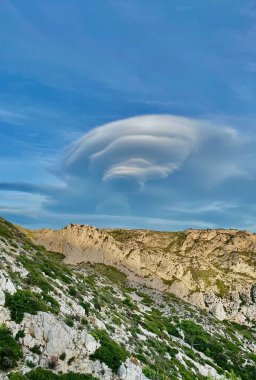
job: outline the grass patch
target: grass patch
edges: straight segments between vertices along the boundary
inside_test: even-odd
[[[216,281],[216,285],[218,289],[218,291],[217,295],[222,298],[227,297],[229,293],[229,287],[226,285],[225,284],[222,280],[218,279]]]

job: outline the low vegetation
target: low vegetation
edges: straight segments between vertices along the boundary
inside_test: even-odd
[[[9,370],[16,367],[16,366],[18,362],[22,357],[23,356],[21,347],[19,343],[14,339],[9,329],[4,325],[0,325],[0,370]]]
[[[122,347],[112,340],[104,330],[96,330],[91,333],[100,343],[101,345],[94,354],[89,357],[93,360],[98,360],[104,363],[115,372],[117,372],[120,366],[126,359],[129,355],[127,351]]]
[[[39,311],[46,311],[48,310],[47,306],[40,295],[36,293],[32,292],[28,290],[19,290],[13,295],[6,293],[5,298],[5,305],[10,311],[12,320],[13,320],[17,323],[21,322],[24,316],[24,313],[28,313],[34,315]]]
[[[29,372],[24,375],[16,372],[17,373],[12,373],[9,375],[9,379],[12,380],[97,380],[96,378],[89,374],[85,374],[73,373],[72,372],[64,374],[58,374],[51,371],[40,368],[35,369]]]

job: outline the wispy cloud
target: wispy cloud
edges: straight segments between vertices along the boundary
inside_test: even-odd
[[[24,114],[14,111],[10,109],[0,108],[0,122],[9,123],[16,125],[22,124],[26,120],[26,116]]]
[[[210,201],[206,203],[198,202],[195,205],[195,202],[185,203],[181,203],[175,204],[171,206],[166,207],[166,209],[172,212],[190,214],[195,214],[216,213],[221,213],[226,212],[238,207],[236,204],[230,202],[218,201]]]
[[[161,218],[118,215],[101,214],[71,213],[54,213],[44,210],[40,212],[39,228],[42,228],[42,226],[49,227],[49,221],[51,222],[51,226],[64,226],[70,223],[71,221],[79,224],[95,225],[99,227],[116,228],[145,228],[159,230],[182,230],[188,228],[215,228],[216,224],[200,219],[188,219],[186,220]],[[30,210],[23,208],[18,209],[12,208],[2,208],[2,212],[7,212],[11,214],[21,214],[27,211],[29,216],[35,217],[35,213]],[[33,225],[25,224],[29,228],[34,227],[34,221]],[[0,210],[1,212],[1,205]]]
[[[47,196],[41,194],[37,194],[27,193],[15,191],[14,192],[10,191],[1,191],[0,212],[4,214],[18,215],[30,217],[39,218],[43,215],[44,211],[44,205],[48,200]]]
[[[14,182],[0,182],[0,191],[10,191],[23,193],[38,194],[51,194],[60,190],[62,190],[65,188],[65,184],[61,185],[42,185],[30,183]]]

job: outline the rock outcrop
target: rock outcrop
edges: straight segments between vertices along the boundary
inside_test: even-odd
[[[177,233],[160,233],[148,231],[98,230],[92,227],[72,226],[58,232],[46,231],[42,235],[52,235],[51,248],[65,252],[67,261],[78,265],[67,265],[64,261],[64,256],[47,250],[35,244],[10,223],[0,218],[0,380],[25,379],[92,380],[205,379],[210,377],[215,380],[228,379],[236,377],[242,380],[252,380],[256,378],[255,358],[256,350],[255,340],[256,336],[255,328],[227,321],[222,322],[170,293],[151,288],[157,287],[167,289],[173,284],[171,274],[175,277],[176,287],[182,297],[190,297],[191,302],[206,306],[220,319],[226,319],[240,302],[242,291],[232,290],[234,297],[229,299],[225,293],[231,290],[232,276],[227,276],[227,290],[220,281],[224,264],[211,251],[209,242],[208,251],[200,263],[199,256],[203,257],[202,236],[191,246],[189,254],[186,248],[193,232]],[[195,257],[200,265],[205,266],[219,262],[220,269],[216,278],[209,273],[210,280],[205,284],[205,275],[201,279],[193,267]],[[238,311],[242,316],[254,311],[245,297]],[[113,265],[80,263],[89,259]],[[129,273],[130,279],[136,278],[138,282],[130,281],[125,274],[116,269],[114,265]],[[251,302],[255,302],[255,285],[250,290]],[[215,294],[216,286],[223,297]],[[237,287],[242,286],[242,281],[238,278]],[[143,286],[148,280],[151,287]],[[250,285],[245,276],[244,284]],[[199,287],[193,292],[194,283]],[[196,245],[201,253],[196,252]],[[225,255],[229,257],[228,248]]]
[[[29,232],[36,243],[42,245],[48,250],[64,253],[66,263],[75,265],[83,262],[102,263],[114,266],[125,273],[132,279],[157,289],[168,291],[197,306],[207,309],[215,316],[221,320],[228,319],[241,323],[247,323],[256,319],[256,305],[255,301],[256,287],[256,234],[245,231],[219,229],[215,230],[188,230],[181,232],[161,232],[146,230],[109,229],[99,229],[91,226],[71,224],[60,230],[43,229]]]

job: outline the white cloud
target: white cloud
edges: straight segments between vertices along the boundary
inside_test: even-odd
[[[207,202],[201,203],[203,202],[179,203],[175,204],[171,206],[166,207],[167,210],[173,212],[189,214],[200,214],[216,212],[220,213],[228,211],[232,209],[237,208],[237,205],[233,203],[229,202],[219,201],[211,201],[206,203]]]
[[[75,214],[71,213],[59,213],[57,214],[49,212],[43,212],[42,214],[46,220],[56,220],[58,223],[58,225],[65,225],[71,222],[91,225],[95,225],[99,227],[116,228],[144,228],[160,230],[177,230],[191,228],[214,228],[217,226],[215,224],[199,219],[193,219],[186,220],[172,219],[149,217],[127,216],[103,214],[93,214],[79,213]],[[50,227],[49,226],[46,222],[46,227]]]
[[[28,193],[16,191],[12,191],[8,190],[9,191],[1,191],[1,195],[0,212],[7,212],[10,214],[33,216],[33,217],[41,215],[43,212],[43,208],[47,201],[48,201],[48,197],[44,195]]]
[[[22,124],[26,119],[26,117],[22,114],[17,112],[10,109],[5,109],[1,108],[0,111],[0,121],[5,123],[9,123],[17,125]]]
[[[192,157],[196,157],[194,164],[197,171],[205,172],[205,167],[212,169],[212,177],[216,182],[229,177],[247,175],[246,169],[237,161],[229,160],[228,152],[233,158],[233,150],[243,144],[244,138],[234,129],[224,126],[216,126],[206,121],[196,120],[168,115],[149,115],[135,117],[112,122],[96,128],[86,134],[69,149],[64,160],[64,168],[69,174],[84,177],[92,177],[102,182],[110,182],[114,180],[132,180],[142,186],[150,180],[158,180],[166,178],[182,168],[185,163]],[[210,145],[215,145],[214,151]],[[220,154],[218,157],[218,149]]]

